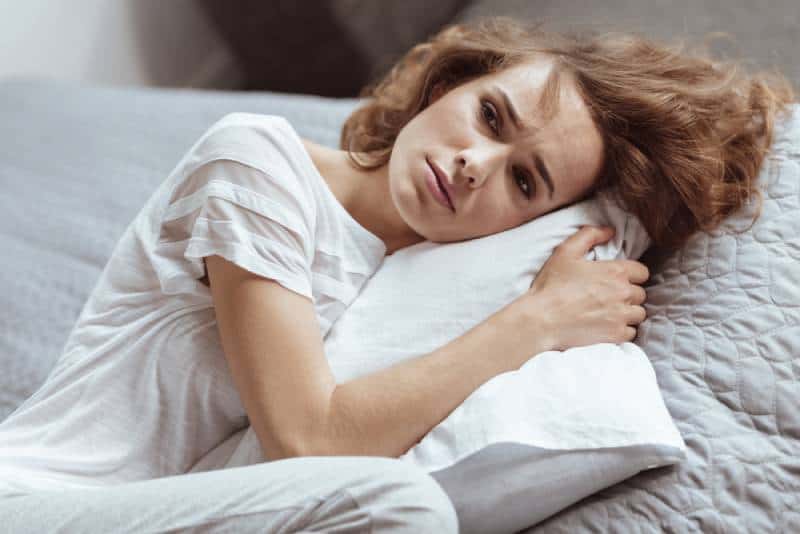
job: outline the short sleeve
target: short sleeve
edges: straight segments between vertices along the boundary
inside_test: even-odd
[[[164,293],[169,294],[198,289],[199,280],[206,275],[203,257],[218,255],[257,275],[272,279],[289,289],[312,300],[310,264],[313,258],[313,198],[300,179],[278,164],[275,171],[260,169],[233,159],[215,159],[196,168],[174,188],[162,217],[156,255],[164,260],[159,277]]]

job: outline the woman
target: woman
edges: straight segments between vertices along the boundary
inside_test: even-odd
[[[346,121],[339,151],[302,140],[282,117],[233,113],[212,126],[186,154],[122,236],[47,381],[0,426],[0,515],[19,531],[67,528],[93,530],[204,528],[351,531],[457,531],[457,518],[448,498],[429,475],[396,460],[481,384],[497,374],[518,368],[533,353],[593,343],[630,341],[644,317],[646,267],[637,261],[588,262],[582,259],[590,248],[611,238],[607,230],[584,228],[558,247],[527,293],[443,348],[337,386],[324,356],[322,338],[387,254],[426,239],[444,243],[501,232],[608,187],[641,219],[656,244],[676,248],[698,229],[710,230],[757,192],[755,176],[771,140],[773,120],[793,96],[785,81],[743,76],[699,56],[684,55],[631,36],[560,38],[505,19],[489,19],[473,27],[454,26],[411,50],[383,81],[363,94],[374,98]],[[201,456],[250,421],[269,463],[221,471],[184,475]]]

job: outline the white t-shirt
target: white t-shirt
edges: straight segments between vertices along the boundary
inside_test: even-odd
[[[0,494],[58,487],[97,486],[186,473],[199,458],[249,422],[228,368],[219,337],[210,289],[199,280],[206,275],[202,257],[216,254],[313,300],[323,338],[382,262],[386,251],[383,241],[355,221],[341,205],[318,172],[295,129],[281,116],[233,113],[218,121],[196,142],[151,197],[121,237],[70,334],[62,354],[43,385],[0,425]]]

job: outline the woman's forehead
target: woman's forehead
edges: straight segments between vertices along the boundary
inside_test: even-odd
[[[558,63],[552,58],[548,56],[540,56],[535,59],[499,71],[495,76],[486,80],[489,85],[500,86],[509,97],[510,103],[518,112],[523,125],[539,125],[551,119],[558,113],[560,102],[563,97],[564,90],[575,89],[571,79],[558,67]]]

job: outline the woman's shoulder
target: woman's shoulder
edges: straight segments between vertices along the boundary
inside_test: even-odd
[[[281,116],[239,112],[227,114],[211,125],[194,145],[190,151],[187,167],[188,172],[214,160],[233,160],[271,175],[286,176],[303,174],[307,156],[303,142],[288,120]]]
[[[298,146],[302,146],[299,136],[287,119],[279,115],[274,115],[239,112],[234,112],[225,115],[210,126],[201,138],[205,145],[216,148],[220,145],[233,147],[237,145],[256,143],[262,145],[289,146],[296,149]]]
[[[212,131],[237,126],[247,128],[259,129],[268,128],[293,128],[290,122],[285,117],[275,114],[266,114],[247,112],[229,112],[224,115],[209,127],[209,131]]]

